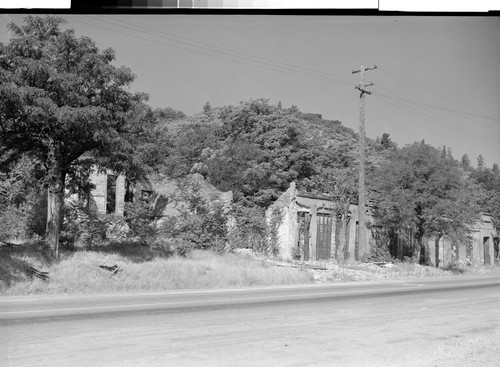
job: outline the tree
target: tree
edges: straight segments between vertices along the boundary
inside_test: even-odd
[[[464,154],[461,159],[461,164],[462,168],[466,171],[469,171],[471,168],[471,162],[469,156],[466,154]]]
[[[446,154],[448,155],[445,155],[449,158],[453,159],[452,152],[452,151],[451,147],[447,147]]]
[[[490,214],[492,217],[492,221],[497,231],[500,231],[500,177],[492,170],[483,167],[482,171],[479,169],[472,171],[472,176],[478,184],[481,189],[477,191],[480,196],[479,204],[482,212]]]
[[[207,101],[203,106],[203,113],[208,114],[209,114],[212,109],[210,102]]]
[[[110,49],[100,51],[92,40],[86,37],[77,38],[72,30],[62,30],[61,26],[66,22],[62,18],[53,16],[39,17],[28,16],[22,26],[11,23],[9,27],[13,35],[8,45],[0,44],[0,77],[2,82],[0,88],[0,155],[4,157],[1,162],[4,166],[16,161],[22,153],[42,163],[45,169],[43,183],[48,189],[48,210],[46,232],[46,240],[58,257],[58,251],[62,208],[67,177],[78,173],[82,168],[91,164],[108,165],[118,171],[125,171],[130,163],[129,159],[133,148],[125,136],[137,131],[137,127],[131,127],[129,121],[131,111],[144,100],[144,95],[133,95],[125,88],[135,79],[129,68],[113,66],[114,52]],[[95,159],[81,159],[84,155]]]
[[[208,125],[211,131],[215,131],[220,144],[210,155],[206,155],[202,162],[207,166],[209,180],[217,187],[222,190],[232,190],[235,197],[246,201],[249,206],[257,205],[266,208],[284,191],[288,188],[290,182],[306,173],[307,165],[303,156],[305,145],[301,138],[302,125],[300,121],[287,110],[281,109],[271,104],[265,99],[257,99],[242,103],[238,106],[224,110],[219,113],[220,125]]]
[[[477,170],[480,171],[484,170],[485,166],[485,162],[483,156],[480,154],[477,158]]]
[[[390,135],[389,133],[383,133],[380,142],[381,146],[385,149],[389,149],[397,147],[396,146],[396,144],[391,140]]]
[[[167,122],[179,119],[186,117],[184,113],[181,111],[177,111],[170,107],[165,107],[167,108],[156,108],[153,112],[154,117],[159,121],[157,122]]]
[[[471,180],[463,176],[457,162],[437,149],[422,142],[410,145],[394,152],[390,160],[375,171],[370,180],[370,190],[376,203],[375,216],[377,223],[386,229],[393,230],[404,228],[411,228],[415,230],[415,240],[419,246],[421,263],[429,263],[428,250],[423,238],[439,238],[446,235],[464,238],[478,217],[479,211],[477,192],[477,187]]]
[[[500,171],[498,163],[494,163],[492,167],[492,173],[497,177],[499,177],[500,175]]]

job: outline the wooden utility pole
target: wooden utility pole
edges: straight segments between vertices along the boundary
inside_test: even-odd
[[[359,232],[358,236],[359,250],[359,256],[360,260],[364,261],[368,255],[368,248],[366,238],[366,222],[365,217],[366,213],[365,196],[365,94],[372,94],[364,88],[373,85],[373,83],[365,84],[364,79],[364,75],[365,71],[376,69],[377,67],[375,66],[367,68],[361,65],[359,70],[352,71],[353,75],[355,73],[360,73],[360,83],[355,88],[360,91],[360,104],[359,127],[359,150],[360,156],[359,173],[358,196],[358,210]]]

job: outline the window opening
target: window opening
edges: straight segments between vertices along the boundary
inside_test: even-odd
[[[107,175],[106,192],[106,213],[111,214],[109,213],[114,213],[116,208],[116,188],[117,176],[115,175]]]

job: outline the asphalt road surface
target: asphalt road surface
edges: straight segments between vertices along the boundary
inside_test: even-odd
[[[436,280],[431,279],[360,284],[344,284],[223,290],[179,291],[124,295],[0,297],[0,366],[392,366],[500,366],[500,277],[475,276]]]

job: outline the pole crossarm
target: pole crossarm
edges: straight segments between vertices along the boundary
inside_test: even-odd
[[[360,93],[365,93],[369,95],[370,95],[373,93],[371,92],[362,88],[366,87],[371,86],[374,84],[372,83],[369,84],[367,84],[363,86],[359,85],[356,85],[355,88],[356,89],[360,91],[362,92]]]
[[[373,70],[373,69],[377,69],[377,67],[375,64],[374,66],[366,68],[363,68],[364,71]],[[357,70],[352,71],[352,74],[359,73],[363,70],[359,69]]]

